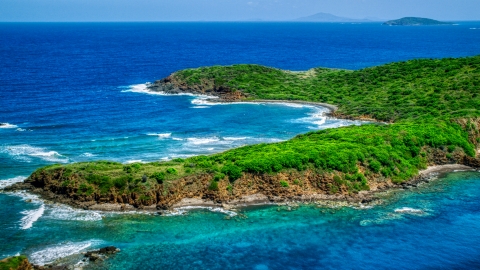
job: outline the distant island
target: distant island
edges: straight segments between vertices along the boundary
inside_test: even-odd
[[[410,26],[429,25],[452,25],[452,23],[447,22],[443,22],[431,19],[426,18],[412,17],[405,17],[400,19],[387,21],[388,22],[383,23],[383,25],[396,26]]]
[[[364,22],[383,21],[380,19],[373,18],[357,19],[341,17],[331,14],[327,13],[318,13],[306,17],[302,17],[295,20],[295,21],[302,22]]]

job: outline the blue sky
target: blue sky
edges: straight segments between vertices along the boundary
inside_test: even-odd
[[[331,13],[338,16],[354,18],[376,17],[383,19],[394,19],[407,16],[427,17],[442,20],[480,20],[480,0],[0,0],[0,21],[203,21],[224,21],[257,20],[273,21],[290,20],[320,12]]]

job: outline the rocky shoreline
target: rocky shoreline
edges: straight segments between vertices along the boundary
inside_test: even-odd
[[[108,212],[132,212],[156,214],[163,215],[179,209],[210,208],[222,209],[226,211],[238,209],[243,209],[254,206],[267,205],[312,204],[332,204],[345,203],[351,205],[368,205],[376,200],[378,194],[391,190],[406,190],[417,187],[423,183],[427,183],[447,173],[459,171],[477,171],[478,167],[474,168],[469,166],[458,164],[431,165],[425,170],[420,171],[418,175],[409,181],[399,184],[389,183],[371,190],[348,194],[306,194],[295,196],[284,197],[280,196],[267,196],[261,193],[242,196],[238,199],[222,202],[217,201],[206,198],[184,198],[168,207],[160,207],[157,205],[138,207],[129,204],[109,203],[97,203],[79,204],[74,200],[47,190],[36,188],[28,183],[17,183],[2,190],[6,192],[25,191],[39,195],[39,197],[47,202],[65,204],[78,209]]]
[[[0,260],[0,269],[4,269],[2,264],[5,263],[6,264],[10,261],[14,260],[18,260],[19,262],[15,269],[18,270],[81,270],[86,264],[91,263],[100,263],[107,259],[121,250],[113,246],[108,246],[96,250],[92,250],[78,254],[71,255],[65,258],[59,258],[55,261],[44,265],[39,265],[31,263],[26,256],[16,256],[7,258]]]

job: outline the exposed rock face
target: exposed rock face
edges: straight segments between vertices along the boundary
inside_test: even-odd
[[[116,253],[120,251],[121,250],[113,246],[107,246],[109,247],[105,247],[98,250],[89,251],[85,253],[85,258],[86,258],[90,261],[102,261],[109,257],[106,255],[111,255]]]
[[[149,91],[162,92],[169,94],[189,93],[205,95],[209,95],[219,97],[221,101],[237,101],[243,99],[247,97],[247,95],[241,91],[235,90],[222,85],[218,85],[213,81],[208,81],[206,80],[194,85],[188,85],[180,80],[176,78],[175,74],[171,74],[171,75],[163,79],[156,81],[148,86]]]

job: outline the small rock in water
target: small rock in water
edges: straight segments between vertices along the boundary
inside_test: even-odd
[[[113,246],[107,246],[109,247],[105,247],[98,250],[89,251],[85,253],[85,257],[89,259],[91,261],[101,261],[108,258],[106,255],[109,254],[114,254],[120,251],[121,250]]]

